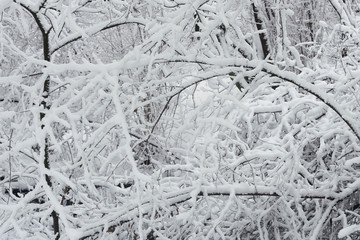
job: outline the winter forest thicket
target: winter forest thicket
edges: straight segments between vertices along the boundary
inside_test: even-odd
[[[42,0],[0,0],[0,239],[254,239],[313,239],[360,239],[360,0]]]

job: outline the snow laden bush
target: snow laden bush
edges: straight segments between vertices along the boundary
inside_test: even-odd
[[[1,8],[0,55],[0,162],[0,180],[2,191],[0,198],[0,237],[23,239],[321,239],[356,238],[359,231],[359,166],[360,160],[359,97],[359,8],[355,2],[335,0],[323,1],[237,1],[229,0],[133,1],[51,0],[35,1],[16,0],[5,1]]]

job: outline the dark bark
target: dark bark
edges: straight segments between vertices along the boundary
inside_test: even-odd
[[[254,3],[252,3],[252,6],[254,18],[256,25],[256,27],[258,31],[262,31],[264,30],[263,23],[259,14],[258,8],[256,7]],[[264,32],[260,32],[259,34],[260,44],[261,42],[262,51],[265,59],[269,54],[270,52],[266,37],[266,36]]]
[[[46,30],[38,16],[38,12],[34,11],[27,6],[23,4],[20,5],[25,8],[33,17],[40,31],[42,36],[43,46],[43,54],[44,60],[49,62],[51,61],[51,57],[49,41],[49,33],[52,28]],[[50,88],[50,77],[48,76],[44,82],[43,86],[42,95],[43,99],[41,105],[43,109],[40,113],[40,121],[42,122],[46,115],[45,111],[50,108],[49,107],[47,100],[49,96]],[[60,232],[59,219],[58,215],[56,211],[52,211],[51,215],[53,220],[53,228],[56,240],[60,239]],[[49,141],[48,136],[45,137],[44,156],[44,166],[46,169],[50,169]],[[45,179],[48,186],[52,189],[52,184],[50,176],[45,173]],[[43,8],[46,1],[45,0],[41,6]],[[41,126],[42,130],[45,127],[43,123]]]
[[[41,102],[42,108],[43,106],[43,111],[45,111],[50,108],[49,107],[47,100],[49,96],[50,88],[50,77],[47,77],[45,81],[44,80],[43,91],[43,101]],[[49,40],[48,36],[50,36],[48,32],[44,33],[43,34],[43,48],[44,60],[50,62]],[[51,215],[53,220],[53,225],[54,233],[56,236],[56,240],[60,239],[60,232],[59,219],[58,215],[56,211],[52,211]],[[46,169],[50,169],[49,142],[48,136],[47,135],[45,139],[44,160],[44,165]],[[50,176],[49,177],[46,173],[45,175],[45,179],[49,187],[52,188],[52,184]],[[40,120],[42,120],[46,116],[45,112],[41,112],[40,115]],[[43,128],[44,126],[45,125],[40,126]]]

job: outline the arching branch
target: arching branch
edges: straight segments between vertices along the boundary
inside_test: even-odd
[[[123,18],[116,20],[109,23],[101,23],[94,26],[89,27],[83,31],[87,34],[85,35],[91,36],[106,30],[123,25],[128,24],[135,24],[142,25],[142,26],[146,25],[146,21],[144,19],[136,18]],[[51,48],[50,53],[51,54],[55,53],[57,51],[67,45],[71,43],[81,39],[85,36],[78,32],[76,32],[68,36],[61,40]]]

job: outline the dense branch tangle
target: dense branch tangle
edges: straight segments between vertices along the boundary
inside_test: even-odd
[[[0,133],[0,160],[13,158],[11,165],[3,164],[1,181],[6,184],[7,200],[2,197],[0,207],[3,212],[0,233],[18,237],[59,238],[65,238],[134,239],[156,237],[174,239],[191,238],[274,239],[286,236],[293,239],[316,238],[329,232],[335,237],[340,229],[357,221],[347,210],[358,214],[353,204],[358,199],[359,129],[357,123],[359,107],[356,97],[360,90],[355,77],[356,61],[335,51],[331,44],[338,41],[356,51],[356,44],[342,37],[339,31],[352,32],[346,38],[356,37],[356,30],[350,26],[324,27],[337,25],[338,18],[335,11],[319,23],[312,13],[306,12],[306,6],[319,6],[331,13],[329,4],[284,3],[281,7],[272,1],[210,1],[206,0],[173,2],[151,1],[72,1],[70,5],[60,1],[49,0],[36,2],[16,1],[3,11],[4,51],[15,61],[4,64],[0,85],[6,89],[0,101],[0,120],[6,130]],[[18,12],[29,24],[26,29],[43,37],[34,39],[22,33],[18,17],[11,12]],[[311,31],[311,38],[296,29]],[[17,186],[28,191],[14,191]],[[302,16],[311,16],[311,23]],[[319,40],[322,33],[327,40]],[[51,212],[58,214],[51,219]],[[297,23],[306,25],[293,27]]]

